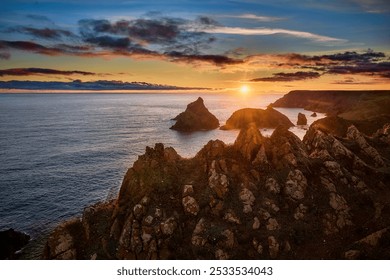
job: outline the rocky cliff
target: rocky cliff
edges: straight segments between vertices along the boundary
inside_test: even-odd
[[[311,111],[315,111],[325,113],[329,115],[341,115],[343,118],[351,120],[357,120],[368,119],[375,116],[384,115],[390,115],[390,90],[374,91],[322,91],[296,90],[290,92],[271,104],[273,107],[304,108]]]
[[[211,141],[199,151],[195,157],[188,159],[181,158],[173,148],[157,144],[153,148],[147,147],[145,152],[126,173],[117,199],[86,208],[81,218],[63,223],[54,230],[47,241],[44,254],[44,259],[390,259],[390,180],[389,159],[390,128],[386,126],[370,137],[363,134],[354,126],[349,126],[345,137],[334,136],[315,125],[311,126],[302,141],[284,127],[278,127],[269,138],[262,136],[255,124],[248,124],[240,133],[233,145],[227,145],[218,140]]]

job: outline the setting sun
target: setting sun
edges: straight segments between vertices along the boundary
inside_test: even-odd
[[[245,85],[242,85],[240,88],[240,93],[245,95],[249,93],[250,89],[249,86]]]

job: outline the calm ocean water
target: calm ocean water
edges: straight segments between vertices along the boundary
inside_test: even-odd
[[[233,143],[239,131],[225,131],[217,130],[184,134],[168,129],[174,123],[171,119],[184,110],[187,104],[197,99],[198,94],[94,94],[0,94],[0,231],[11,227],[29,233],[34,238],[39,237],[61,221],[81,213],[85,206],[105,199],[116,194],[126,171],[145,150],[146,145],[153,146],[157,142],[161,142],[176,149],[180,155],[187,157],[194,156],[210,139],[219,139],[227,143]],[[237,109],[248,107],[264,108],[282,95],[237,96],[233,95],[208,94],[202,96],[208,109],[224,124],[228,117]],[[303,109],[281,109],[280,111],[288,116],[292,122],[296,123],[297,115]],[[302,128],[293,128],[294,132],[301,137],[306,133]],[[309,122],[313,121],[306,112]],[[262,131],[267,135],[272,131]]]

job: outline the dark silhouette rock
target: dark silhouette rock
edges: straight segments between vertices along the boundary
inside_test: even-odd
[[[204,130],[211,130],[215,129],[219,127],[219,122],[217,118],[212,114],[209,111],[205,106],[203,100],[200,96],[197,100],[187,105],[186,110],[178,115],[172,120],[176,120],[176,123],[170,128],[178,131],[189,132]]]
[[[256,124],[252,123],[243,128],[233,145],[227,145],[218,140],[211,141],[192,158],[188,159],[181,158],[174,150],[157,143],[154,148],[147,147],[145,152],[126,173],[117,199],[85,208],[82,219],[64,223],[55,229],[49,237],[44,254],[45,259],[256,259],[390,259],[389,229],[390,225],[390,190],[387,186],[390,179],[390,152],[387,145],[389,126],[385,126],[372,137],[364,135],[352,126],[348,127],[346,137],[335,136],[312,125],[302,141],[284,126],[277,127],[270,138],[262,136]]]
[[[16,252],[24,247],[29,242],[30,238],[30,236],[24,233],[16,231],[13,228],[0,232],[0,259],[16,259],[17,257]]]
[[[226,125],[222,126],[221,129],[225,130],[246,128],[250,123],[254,123],[258,128],[275,128],[280,125],[288,127],[295,126],[286,116],[269,106],[266,110],[261,109],[247,108],[238,110],[233,113],[231,117],[227,120]]]
[[[311,115],[311,117],[317,117],[317,113],[315,112],[314,111]]]
[[[305,115],[306,114],[298,113],[298,116],[297,125],[307,125],[307,119]]]

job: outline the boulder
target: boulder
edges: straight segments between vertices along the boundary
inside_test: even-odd
[[[307,118],[306,118],[305,114],[302,113],[298,113],[298,116],[297,125],[307,125]]]
[[[17,258],[16,253],[16,252],[24,247],[29,242],[30,238],[30,236],[24,233],[16,231],[12,228],[4,231],[0,231],[0,259],[4,260],[5,259],[13,259]]]
[[[225,125],[220,128],[224,130],[239,129],[246,128],[250,123],[254,123],[258,128],[275,128],[278,126],[283,126],[290,127],[294,126],[293,124],[286,116],[274,109],[269,105],[265,110],[261,109],[249,108],[242,109],[235,111],[232,115],[227,121]]]
[[[185,111],[176,116],[173,120],[177,121],[171,128],[171,129],[184,132],[189,132],[207,130],[211,130],[215,129],[219,127],[219,122],[217,118],[205,107],[203,99],[200,96],[197,100],[187,105],[187,107]]]
[[[311,115],[311,117],[317,117],[317,113],[315,112],[314,111]]]

